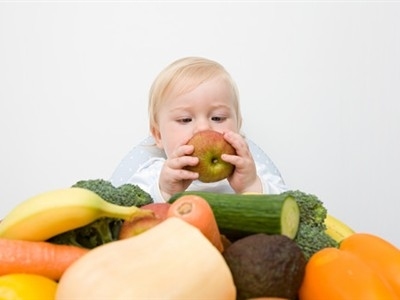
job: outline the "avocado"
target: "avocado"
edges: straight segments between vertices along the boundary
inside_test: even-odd
[[[288,299],[296,299],[303,280],[307,261],[302,251],[293,240],[286,236],[277,234],[271,235],[261,233],[250,235],[235,241],[222,253],[225,260],[231,271],[237,290],[237,300],[243,300],[252,298],[269,297],[276,297]]]

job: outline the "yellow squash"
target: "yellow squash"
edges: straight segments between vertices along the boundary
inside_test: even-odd
[[[69,267],[60,280],[56,295],[56,300],[85,299],[171,299],[175,300],[184,299],[203,299],[236,300],[236,290],[230,270],[221,254],[197,228],[178,218],[171,217],[140,235],[106,244],[92,250]]]

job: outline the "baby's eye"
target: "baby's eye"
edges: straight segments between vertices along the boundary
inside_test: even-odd
[[[180,123],[188,123],[192,121],[192,118],[183,118],[176,120]]]
[[[210,119],[213,121],[218,122],[222,122],[226,120],[228,118],[221,116],[214,116]]]

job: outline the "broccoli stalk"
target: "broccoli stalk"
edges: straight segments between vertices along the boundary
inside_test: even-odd
[[[63,233],[56,236],[52,237],[49,241],[56,244],[66,244],[91,249],[100,245],[110,242],[114,241],[118,238],[119,230],[121,226],[123,221],[119,219],[105,218],[101,218],[85,226],[72,230]]]
[[[298,204],[300,212],[299,228],[294,240],[302,250],[307,260],[315,253],[323,248],[332,247],[336,248],[340,245],[326,233],[326,226],[324,222],[327,215],[327,210],[322,201],[314,195],[305,193],[297,190],[298,191],[291,191],[285,192],[295,198]]]
[[[117,240],[123,220],[119,219],[104,217],[82,227],[62,233],[49,239],[48,241],[57,244],[64,244],[77,246],[92,249],[103,244]],[[136,185],[130,184],[125,184],[118,187],[113,186],[109,181],[101,179],[95,179],[91,180],[80,180],[71,187],[78,187],[87,189],[97,193],[100,197],[109,202],[123,206],[135,206],[139,207],[153,202],[151,196]]]

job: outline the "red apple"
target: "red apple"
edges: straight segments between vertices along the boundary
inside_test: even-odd
[[[186,144],[194,146],[194,151],[191,155],[199,158],[199,163],[195,166],[187,166],[186,169],[195,172],[199,173],[199,180],[203,182],[215,182],[226,178],[231,175],[234,170],[234,166],[231,164],[226,162],[221,159],[221,154],[230,154],[235,155],[236,153],[235,148],[226,141],[221,133],[211,130],[207,130],[196,133]]]
[[[167,216],[168,210],[171,204],[169,203],[149,203],[151,204],[147,204],[140,207],[143,209],[149,209],[153,211],[156,217],[163,219],[165,219]]]
[[[167,213],[169,208],[171,204],[169,203],[153,203],[144,205],[140,208],[153,210],[154,214],[153,216],[147,216],[139,218],[132,220],[125,220],[122,225],[120,230],[118,239],[123,239],[135,236],[153,227],[160,223],[167,218]]]

